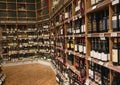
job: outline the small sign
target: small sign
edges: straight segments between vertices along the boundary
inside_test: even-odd
[[[120,1],[118,0],[112,0],[112,5],[116,5],[116,4],[120,3]]]
[[[117,37],[117,33],[111,33],[111,37]]]
[[[99,64],[102,65],[105,63],[101,61],[100,62],[99,60]]]
[[[88,37],[91,37],[91,34],[88,34]]]

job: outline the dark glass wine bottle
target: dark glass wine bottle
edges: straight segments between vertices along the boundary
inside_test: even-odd
[[[102,85],[110,85],[110,80],[109,73],[109,69],[105,67],[101,66],[101,75]]]
[[[88,18],[88,33],[92,33],[92,27],[93,29],[92,24],[92,15],[89,15]]]
[[[96,14],[94,13],[92,18],[93,20],[93,29],[92,27],[93,31],[91,32],[95,32],[93,33],[97,32],[97,26],[96,22],[97,24],[96,18]]]
[[[114,15],[112,17],[112,25],[113,31],[118,31],[118,20],[119,16],[117,6],[116,4],[114,7]]]
[[[114,38],[113,43],[112,56],[112,61],[114,65],[118,65],[118,58],[119,60],[118,51],[118,39],[116,38]]]
[[[113,72],[113,76],[112,85],[119,85],[120,83],[120,73],[116,72]]]

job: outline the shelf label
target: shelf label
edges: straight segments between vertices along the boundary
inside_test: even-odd
[[[101,37],[100,40],[105,40],[105,37]]]
[[[104,37],[104,33],[102,33],[98,35],[100,36],[98,37]]]
[[[88,37],[91,37],[91,34],[88,34]]]
[[[92,10],[96,9],[97,6],[93,6],[92,9]]]
[[[87,59],[90,61],[93,59],[90,57]]]
[[[99,64],[102,65],[105,63],[101,61],[100,62],[99,60]]]
[[[112,5],[116,5],[116,4],[120,3],[120,1],[118,0],[112,0]]]
[[[111,37],[117,37],[117,33],[111,33]]]

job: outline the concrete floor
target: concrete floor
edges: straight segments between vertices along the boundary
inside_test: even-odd
[[[10,66],[7,66],[3,67],[3,71],[6,75],[7,76],[5,81],[5,85],[58,85],[57,81],[56,83],[55,75],[51,68],[47,66],[38,64],[28,64],[24,65]]]

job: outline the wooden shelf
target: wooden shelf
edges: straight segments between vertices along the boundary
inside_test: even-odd
[[[113,32],[109,33],[97,33],[87,34],[87,37],[120,37],[120,32]]]
[[[109,7],[109,4],[113,1],[115,0],[106,0],[102,2],[88,9],[87,9],[86,13],[91,13],[97,11],[98,11],[105,8],[105,7]]]

